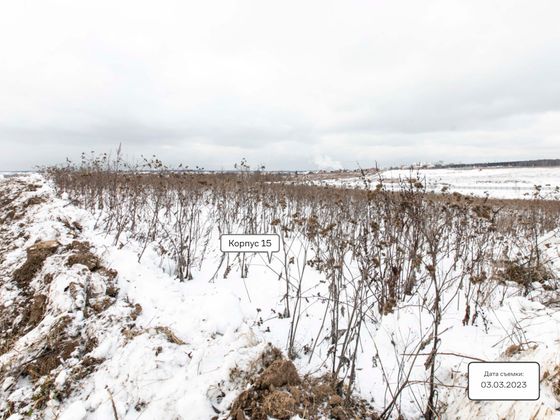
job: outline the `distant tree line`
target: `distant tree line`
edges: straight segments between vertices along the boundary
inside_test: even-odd
[[[499,162],[475,163],[464,164],[460,163],[456,164],[452,164],[436,165],[436,167],[443,168],[462,168],[485,167],[556,167],[560,166],[560,159],[540,159],[538,160],[529,160],[519,161]]]

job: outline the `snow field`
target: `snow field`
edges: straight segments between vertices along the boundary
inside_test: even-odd
[[[53,404],[37,416],[42,418],[75,419],[112,419],[115,409],[119,419],[209,419],[216,415],[225,419],[228,406],[243,389],[228,375],[234,367],[246,368],[270,343],[282,349],[286,348],[291,320],[282,317],[285,282],[279,279],[283,264],[281,254],[275,254],[271,264],[267,264],[265,255],[248,256],[249,270],[247,278],[242,278],[239,266],[234,265],[227,278],[213,276],[221,258],[218,241],[209,245],[203,265],[193,271],[193,281],[179,282],[174,275],[174,263],[149,245],[140,263],[137,258],[143,247],[124,232],[116,246],[112,237],[96,229],[97,216],[77,208],[67,199],[56,198],[51,184],[37,175],[27,179],[44,185],[33,194],[47,196],[48,202],[32,209],[25,230],[29,237],[16,240],[14,251],[6,254],[2,267],[16,267],[25,257],[25,249],[37,240],[57,239],[63,246],[73,240],[59,219],[78,222],[84,227],[79,240],[88,241],[106,266],[116,270],[119,293],[116,302],[106,310],[105,317],[89,326],[98,332],[99,342],[90,354],[103,361],[94,372],[82,380],[79,388],[59,404]],[[536,402],[470,402],[465,393],[467,365],[473,358],[487,360],[528,360],[541,362],[541,372],[553,372],[560,363],[557,350],[560,333],[560,316],[556,310],[536,301],[549,299],[551,295],[536,283],[531,294],[524,298],[514,284],[488,291],[488,300],[476,325],[463,325],[466,303],[462,289],[449,289],[443,293],[443,301],[448,305],[441,326],[442,335],[437,362],[437,378],[443,384],[437,398],[445,406],[444,418],[531,418],[558,418],[558,397],[552,390],[552,382],[544,380],[541,386],[541,399]],[[390,313],[370,319],[364,324],[357,357],[356,392],[383,411],[408,377],[409,381],[397,398],[404,418],[421,418],[428,372],[425,366],[430,346],[421,351],[420,345],[429,338],[433,317],[425,308],[422,301],[433,292],[427,286],[419,289]],[[329,352],[326,329],[320,334],[326,304],[317,298],[329,294],[324,274],[307,267],[302,280],[303,299],[295,347],[299,357],[294,361],[301,373],[325,373]],[[85,277],[80,267],[62,268],[60,262],[48,260],[42,272],[57,272],[48,290],[49,312],[40,325],[21,339],[12,351],[0,357],[0,365],[22,352],[52,325],[54,317],[71,312],[75,324],[84,323],[84,296],[71,297],[66,291],[70,283],[87,284],[93,289],[105,287],[95,273]],[[296,277],[312,256],[302,252],[303,243],[294,242],[290,251],[295,260],[292,274]],[[25,400],[33,393],[33,385],[20,378],[7,398]],[[552,244],[547,250],[557,267],[557,255],[560,244],[558,232],[551,232],[542,242]],[[5,306],[14,300],[16,291],[1,289],[0,298]],[[160,327],[168,328],[183,344],[171,343]],[[315,353],[309,361],[307,346],[318,338]],[[135,304],[142,307],[133,323],[128,317]],[[504,354],[512,344],[523,344],[515,355]],[[55,380],[63,384],[67,373],[64,365]],[[348,261],[348,275],[353,276],[357,267]],[[450,269],[451,262],[444,262],[440,269],[442,274]],[[10,420],[23,418],[15,413]]]

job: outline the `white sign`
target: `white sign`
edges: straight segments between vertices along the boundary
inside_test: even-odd
[[[224,234],[220,236],[220,251],[228,253],[266,253],[268,256],[268,261],[271,262],[272,258],[272,253],[280,251],[280,236],[277,234]]]
[[[470,400],[538,400],[540,397],[540,365],[536,362],[470,362],[468,368],[468,395]]]

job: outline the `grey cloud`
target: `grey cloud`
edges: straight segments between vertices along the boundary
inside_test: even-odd
[[[543,52],[541,56],[527,57],[525,62],[519,62],[513,67],[501,67],[494,69],[492,74],[481,76],[459,77],[455,80],[408,87],[382,98],[368,97],[346,108],[349,113],[355,112],[358,116],[349,122],[328,128],[325,132],[363,132],[391,134],[412,134],[451,131],[464,131],[486,129],[503,129],[504,120],[560,110],[560,84],[556,75],[560,73],[560,48],[556,47]]]
[[[0,170],[29,169],[34,165],[61,162],[67,156],[76,159],[82,151],[111,151],[121,142],[130,157],[155,154],[169,161],[215,168],[230,167],[243,157],[271,168],[312,168],[322,166],[388,165],[419,160],[479,160],[560,156],[560,27],[557,22],[560,4],[552,1],[494,3],[481,0],[450,0],[422,3],[409,0],[390,2],[365,2],[357,0],[341,3],[310,0],[304,3],[293,0],[273,4],[254,1],[228,4],[218,8],[207,2],[165,0],[155,5],[130,0],[83,2],[45,0],[36,4],[32,16],[21,2],[4,2],[0,7],[0,49],[4,54],[0,73]]]

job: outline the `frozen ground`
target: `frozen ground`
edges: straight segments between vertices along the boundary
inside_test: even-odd
[[[381,175],[383,179],[385,187],[390,190],[399,189],[399,181],[418,177],[425,185],[428,190],[434,192],[441,192],[444,187],[450,192],[457,192],[468,195],[513,199],[524,198],[531,198],[535,192],[535,186],[541,186],[540,197],[548,199],[559,199],[560,195],[557,190],[560,185],[560,168],[554,167],[552,168],[492,168],[470,169],[435,169],[409,170],[393,170],[383,171]],[[359,178],[350,179],[322,181],[333,185],[356,186],[361,187],[364,183]],[[371,180],[374,186],[378,179],[375,175]]]
[[[87,355],[100,362],[90,373],[80,379],[74,373],[86,357],[78,349],[51,372],[56,390],[69,390],[61,402],[51,398],[41,409],[33,409],[44,380],[33,383],[26,377],[6,376],[0,388],[0,413],[11,420],[25,418],[19,413],[10,414],[10,403],[24,407],[32,418],[68,420],[101,419],[194,419],[227,418],[227,408],[243,388],[229,377],[232,368],[246,368],[270,343],[284,349],[290,321],[274,316],[282,310],[284,283],[278,280],[279,258],[269,265],[257,255],[253,260],[248,278],[244,279],[234,269],[226,279],[220,276],[211,282],[220,255],[217,244],[212,245],[206,262],[194,275],[194,280],[181,283],[167,273],[165,258],[150,248],[138,264],[138,244],[124,238],[116,247],[109,238],[95,229],[95,217],[73,205],[67,198],[55,198],[52,186],[37,174],[14,183],[14,179],[0,180],[0,191],[5,195],[32,184],[37,186],[36,191],[26,191],[11,202],[16,207],[34,197],[42,197],[42,202],[28,207],[19,222],[2,225],[2,238],[7,242],[0,268],[0,306],[5,310],[16,302],[21,291],[13,284],[12,274],[25,258],[25,250],[38,241],[57,240],[63,248],[76,240],[89,242],[104,266],[117,271],[116,284],[119,292],[109,307],[94,316],[85,312],[88,293],[104,293],[108,281],[79,264],[66,268],[67,251],[59,251],[48,259],[30,285],[33,293],[48,296],[45,317],[13,345],[12,349],[0,356],[0,370],[23,363],[38,355],[33,344],[49,333],[63,316],[70,317],[69,327],[79,336],[94,335],[96,344]],[[484,324],[463,326],[464,304],[459,296],[442,323],[442,344],[438,361],[438,377],[444,384],[438,398],[447,408],[444,417],[449,419],[560,418],[558,395],[554,390],[559,380],[560,313],[553,302],[557,297],[537,286],[530,296],[521,298],[514,287],[501,293],[485,309]],[[413,346],[427,333],[432,316],[418,310],[420,296],[413,296],[392,313],[368,325],[361,344],[356,391],[381,411],[396,390],[403,373],[399,355],[414,350]],[[472,358],[487,360],[525,360],[541,362],[541,400],[534,402],[470,402],[466,395],[466,370]],[[424,389],[426,355],[421,353],[411,364],[411,383],[399,398],[404,418],[421,418],[421,409],[415,399]],[[299,340],[303,344],[313,337],[325,311],[320,305],[304,308]],[[327,357],[328,345],[319,344],[316,356],[310,364],[304,355],[294,361],[301,372],[321,373],[320,362]],[[554,231],[541,241],[556,262],[559,257],[560,239]],[[310,269],[306,273],[306,283],[312,291],[321,287],[321,274]],[[517,352],[508,352],[521,330],[524,343]],[[52,277],[50,283],[42,281],[47,275]]]
[[[155,259],[148,256],[140,266],[132,247],[118,249],[93,229],[95,218],[59,199],[55,199],[50,188],[44,185],[36,191],[22,194],[17,200],[24,203],[31,196],[45,197],[47,202],[30,208],[22,221],[24,226],[14,225],[7,227],[21,237],[14,242],[15,248],[7,253],[3,266],[0,299],[2,306],[13,305],[18,291],[8,279],[9,273],[25,259],[25,249],[39,240],[57,240],[63,247],[76,240],[89,241],[105,265],[117,270],[119,293],[115,302],[99,317],[84,315],[84,298],[82,294],[71,293],[70,285],[74,283],[79,290],[104,288],[101,279],[79,264],[68,269],[57,255],[49,258],[35,280],[35,293],[48,294],[46,317],[31,331],[20,339],[10,351],[0,356],[0,366],[5,367],[34,357],[37,350],[29,344],[48,334],[59,319],[69,314],[79,331],[95,329],[92,333],[99,344],[87,355],[102,362],[95,371],[77,387],[71,396],[61,404],[51,399],[37,417],[63,420],[102,419],[113,418],[115,409],[119,419],[159,419],[163,418],[210,419],[221,409],[225,409],[239,391],[231,393],[227,384],[230,370],[237,366],[242,367],[257,357],[266,345],[265,339],[256,335],[251,327],[255,313],[247,314],[242,301],[227,285],[211,284],[201,278],[200,282],[180,283],[163,272]],[[32,413],[38,390],[26,378],[14,383],[14,376],[7,376],[0,392],[0,412],[7,413],[9,401],[30,405],[28,411]],[[77,356],[64,361],[56,370],[55,382],[58,389],[63,390],[66,381],[74,380],[72,373],[79,361]],[[84,229],[78,239],[65,225],[77,223]],[[40,279],[50,273],[54,279],[47,286]],[[25,183],[42,182],[40,178],[33,176],[25,179]],[[22,417],[15,414],[8,418],[14,420]]]

